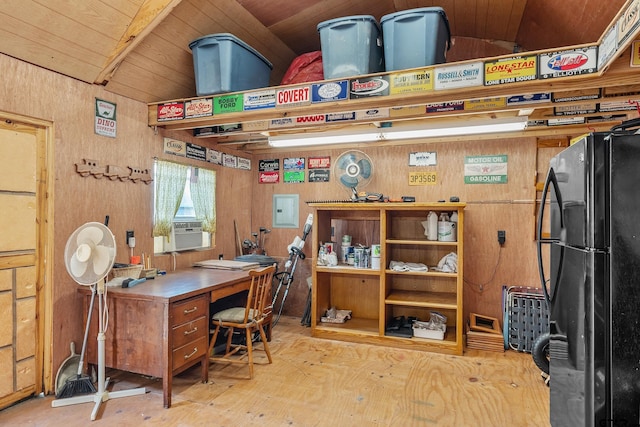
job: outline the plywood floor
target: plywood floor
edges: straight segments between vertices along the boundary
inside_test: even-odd
[[[243,426],[257,424],[264,426],[535,426],[549,426],[549,390],[529,355],[512,351],[501,353],[468,350],[464,356],[451,356],[310,338],[310,329],[299,325],[299,318],[283,318],[275,328],[271,346],[274,364],[257,366],[254,380],[244,379],[247,367],[216,364],[211,366],[209,384],[198,383],[198,367],[174,378],[172,408],[162,408],[162,380],[116,371],[106,372],[112,377],[113,391],[144,386],[149,391],[145,395],[110,400],[102,404],[97,421],[90,422],[93,403],[51,408],[52,396],[34,398],[0,411],[0,425],[23,426],[142,426]]]

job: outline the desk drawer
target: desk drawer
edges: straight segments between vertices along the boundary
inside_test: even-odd
[[[182,346],[189,342],[194,341],[202,337],[207,337],[208,335],[207,318],[203,316],[202,317],[193,321],[175,327],[172,331],[172,345],[174,349]]]
[[[174,327],[193,320],[203,316],[208,317],[208,308],[209,300],[205,294],[181,301],[175,302],[170,309],[171,327]]]
[[[172,370],[174,371],[184,366],[195,362],[205,355],[208,349],[208,337],[206,336],[198,339],[183,346],[173,350],[173,357]]]

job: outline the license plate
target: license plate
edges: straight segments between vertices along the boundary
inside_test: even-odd
[[[409,185],[432,185],[436,184],[436,172],[410,172],[409,175]]]

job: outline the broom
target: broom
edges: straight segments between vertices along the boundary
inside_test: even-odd
[[[72,376],[67,379],[64,384],[56,394],[56,398],[66,398],[81,394],[97,393],[97,391],[90,376],[83,375],[84,358],[93,308],[96,291],[95,284],[92,288],[92,293],[83,342],[77,373],[75,377]]]

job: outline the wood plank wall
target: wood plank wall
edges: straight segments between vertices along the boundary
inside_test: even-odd
[[[78,350],[82,342],[82,316],[81,301],[77,294],[77,284],[68,276],[63,258],[66,241],[73,231],[83,223],[91,221],[103,222],[107,214],[110,218],[109,226],[117,241],[117,262],[128,262],[130,252],[125,242],[125,230],[134,230],[136,237],[136,254],[153,252],[152,225],[152,196],[153,186],[142,183],[112,181],[106,178],[83,177],[76,173],[76,164],[88,159],[97,160],[101,166],[112,165],[123,167],[152,168],[154,157],[181,160],[163,153],[163,135],[148,126],[147,105],[110,93],[98,86],[85,84],[0,54],[0,111],[53,122],[55,127],[55,170],[53,174],[55,199],[54,242],[53,272],[52,281],[43,285],[52,287],[52,324],[46,333],[52,336],[52,360],[44,362],[50,363],[54,378],[59,365],[69,355],[69,341],[75,341]],[[249,230],[251,203],[249,196],[252,180],[251,172],[182,159],[187,163],[218,170],[218,224],[217,247],[207,251],[184,253],[176,257],[177,268],[186,267],[195,261],[217,257],[220,252],[229,258],[234,255],[233,219],[239,220],[242,230]],[[95,98],[103,99],[117,104],[117,138],[110,138],[94,134]],[[154,266],[170,271],[174,261],[168,255],[153,258]],[[191,141],[189,134],[183,131],[180,135],[169,134],[165,136]],[[46,390],[53,385],[53,378],[47,378]],[[227,149],[229,153],[242,154]]]
[[[372,160],[374,166],[373,179],[363,190],[380,193],[395,198],[412,194],[419,203],[446,200],[455,195],[467,203],[464,234],[465,244],[465,318],[472,312],[502,319],[502,287],[512,285],[539,287],[534,230],[536,199],[535,183],[538,168],[544,177],[550,149],[545,154],[545,159],[538,159],[536,138],[521,139],[504,139],[434,143],[423,141],[412,145],[368,149],[361,148]],[[300,211],[301,224],[311,210],[304,201],[344,199],[350,195],[332,175],[330,183],[301,183],[257,184],[258,176],[254,169],[253,203],[266,209],[253,209],[252,224],[271,228],[271,200],[274,194],[299,194],[301,202]],[[464,158],[469,155],[508,155],[508,182],[504,184],[464,184]],[[301,313],[306,297],[306,277],[310,275],[311,259],[301,262],[285,311],[293,315]],[[286,247],[301,230],[273,229],[266,242],[267,253],[282,256],[286,255]],[[261,156],[260,159],[278,158],[282,164],[285,157],[330,156],[333,163],[345,149],[282,153],[275,156]],[[417,168],[408,166],[409,152],[436,152],[438,166]],[[437,181],[436,185],[408,186],[409,171],[436,171]],[[501,249],[497,240],[497,230],[506,230],[506,243]],[[318,249],[307,245],[304,251],[309,255]]]
[[[64,265],[63,253],[68,236],[79,226],[88,221],[103,222],[106,215],[110,216],[109,226],[117,239],[117,262],[126,262],[130,254],[125,242],[125,230],[134,230],[136,237],[136,253],[151,253],[152,185],[82,177],[76,171],[75,164],[86,158],[96,160],[102,165],[128,166],[151,169],[154,157],[180,160],[163,154],[163,137],[170,137],[251,158],[253,170],[247,171],[189,161],[185,162],[217,170],[218,230],[215,249],[200,252],[184,253],[176,257],[177,267],[186,267],[199,260],[217,258],[220,253],[228,260],[235,256],[234,219],[238,224],[240,239],[248,238],[262,226],[273,230],[266,238],[267,253],[283,263],[287,255],[286,248],[296,235],[301,235],[305,216],[312,211],[304,201],[348,198],[348,193],[337,183],[259,184],[257,167],[259,159],[317,155],[329,155],[334,160],[344,149],[335,149],[301,153],[289,152],[271,156],[256,156],[213,145],[211,140],[195,139],[187,132],[168,132],[147,127],[147,105],[108,92],[101,87],[82,83],[0,54],[0,111],[51,121],[55,124],[55,206],[53,277],[51,281],[53,303],[51,328],[53,354],[51,364],[53,373],[68,355],[69,341],[81,343],[83,318],[75,283],[70,279]],[[538,286],[533,230],[536,172],[539,168],[535,139],[497,139],[469,142],[428,143],[363,150],[371,157],[374,165],[374,178],[366,189],[392,196],[414,195],[419,202],[446,199],[454,195],[468,203],[465,234],[465,315],[472,311],[500,318],[502,285]],[[508,154],[509,182],[502,185],[465,185],[463,181],[464,155]],[[417,187],[408,186],[408,154],[414,151],[433,151],[437,153],[437,185]],[[273,229],[271,202],[273,194],[300,194],[300,229]],[[93,129],[95,97],[117,103],[117,138],[97,136]],[[303,312],[308,290],[306,280],[311,271],[311,258],[299,264],[284,312],[298,317]],[[165,255],[153,257],[154,266],[168,270],[173,268],[173,258]],[[506,230],[507,241],[503,249],[499,249],[496,236],[497,229]],[[309,254],[317,249],[309,245],[305,250]]]

